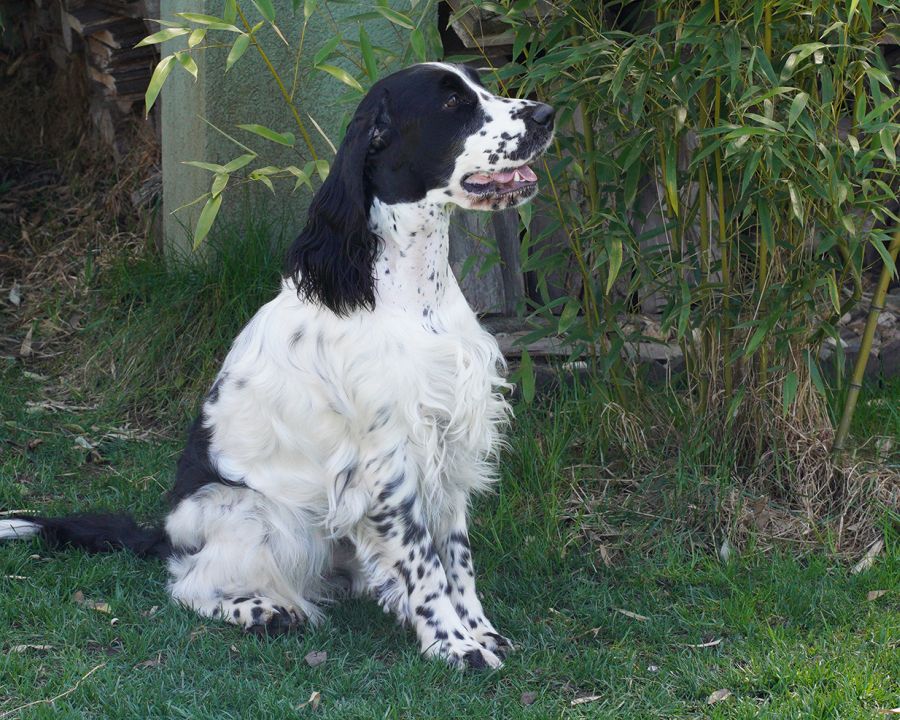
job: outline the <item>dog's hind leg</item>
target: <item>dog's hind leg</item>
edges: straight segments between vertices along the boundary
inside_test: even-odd
[[[170,577],[168,589],[175,600],[206,617],[217,618],[238,625],[249,632],[277,634],[295,628],[307,620],[315,622],[322,616],[316,601],[322,598],[322,572],[328,560],[329,546],[303,514],[267,500],[260,494],[246,488],[209,484],[180,502],[167,519],[166,529],[173,545],[173,553],[168,563]]]

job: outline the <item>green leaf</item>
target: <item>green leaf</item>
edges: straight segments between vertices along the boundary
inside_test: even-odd
[[[193,247],[195,251],[207,236],[212,225],[219,211],[222,201],[222,195],[220,194],[209,199],[204,206],[199,217],[195,230]]]
[[[225,0],[225,3],[223,15],[223,19],[228,23],[234,23],[237,16],[236,0]]]
[[[253,3],[265,19],[270,23],[274,23],[275,19],[275,11],[271,0],[252,0]]]
[[[205,37],[207,32],[207,28],[195,28],[191,33],[188,39],[188,47],[192,48],[202,42]]]
[[[231,173],[236,171],[244,167],[257,157],[255,153],[250,153],[246,154],[243,154],[228,163],[224,167],[224,172]]]
[[[766,246],[770,252],[774,251],[775,246],[771,214],[768,202],[765,198],[761,196],[757,198],[757,210],[761,233]]]
[[[224,19],[213,16],[195,13],[176,13],[178,16],[195,23],[208,26],[209,29],[223,30],[236,33],[242,32],[241,30],[230,22]]]
[[[304,0],[304,19],[307,20],[310,18],[315,11],[317,7],[317,0]]]
[[[833,271],[825,276],[827,287],[831,301],[836,313],[840,314],[841,310],[841,306],[839,293]]]
[[[198,68],[196,63],[190,54],[183,51],[175,52],[175,56],[184,69],[193,76],[196,82],[198,76]]]
[[[872,244],[881,257],[885,267],[887,268],[890,275],[896,278],[897,274],[897,267],[887,248],[884,243],[878,238],[873,237]]]
[[[679,216],[679,203],[677,183],[677,154],[674,135],[669,137],[668,141],[665,148],[665,185],[667,198],[670,208],[675,216]]]
[[[341,40],[341,36],[335,36],[326,42],[316,53],[313,61],[313,65],[318,66],[328,58],[329,58],[340,42]]]
[[[346,71],[339,67],[328,64],[317,65],[317,69],[328,73],[347,85],[363,93],[363,87]]]
[[[230,177],[227,173],[217,173],[214,177],[211,188],[211,194],[214,198],[225,189]]]
[[[235,41],[226,59],[226,73],[239,60],[249,47],[251,37],[247,34],[241,34]]]
[[[216,173],[225,173],[226,171],[224,166],[217,164],[209,163],[198,161],[182,161],[183,164]]]
[[[424,35],[420,29],[414,28],[410,35],[410,43],[415,55],[419,60],[424,62],[426,59],[426,47]]]
[[[802,200],[799,194],[793,184],[789,182],[788,187],[792,211],[797,220],[802,223],[804,221]]]
[[[531,357],[527,350],[523,348],[521,356],[520,371],[523,398],[525,402],[530,404],[534,399],[535,395],[535,378],[533,364]]]
[[[790,408],[793,404],[796,397],[799,381],[796,372],[792,371],[785,376],[782,391],[783,411],[786,416]]]
[[[253,179],[263,183],[271,191],[274,196],[275,194],[275,190],[272,182],[268,176],[264,175],[258,176],[253,178]]]
[[[580,306],[580,301],[576,298],[569,298],[559,318],[558,327],[557,332],[561,335],[565,334],[577,317]]]
[[[312,191],[312,185],[308,174],[295,166],[288,166],[284,169],[289,172],[297,178],[296,182],[292,191],[293,192],[300,188],[300,186],[305,184]]]
[[[170,55],[160,60],[153,72],[145,94],[145,116],[149,116],[149,113],[159,94],[165,81],[171,72],[174,66],[175,59],[174,55]]]
[[[143,39],[135,45],[135,48],[154,44],[158,44],[166,41],[190,33],[190,29],[181,27],[165,28]]]
[[[259,136],[279,144],[284,145],[289,147],[293,147],[295,143],[295,137],[291,132],[280,133],[258,124],[242,124],[237,126],[242,129],[253,133]]]
[[[415,29],[415,25],[411,18],[404,14],[390,8],[378,5],[374,9],[386,19],[395,24],[408,29],[411,30]]]
[[[373,81],[377,80],[378,76],[377,64],[373,47],[364,26],[360,23],[359,30],[359,35],[360,49],[368,77]]]
[[[894,142],[889,128],[884,126],[879,133],[879,137],[883,151],[892,165],[896,166],[896,156],[894,146]]]
[[[623,262],[623,245],[621,239],[617,237],[613,237],[606,248],[609,256],[609,267],[605,292],[608,295],[614,284],[617,278]]]
[[[807,105],[810,96],[805,92],[799,92],[794,97],[791,104],[788,115],[788,127],[792,126]]]

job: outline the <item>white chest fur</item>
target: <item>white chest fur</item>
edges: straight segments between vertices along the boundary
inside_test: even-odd
[[[489,483],[508,407],[501,394],[503,361],[495,339],[482,329],[463,297],[447,263],[447,214],[432,206],[380,206],[376,200],[372,225],[383,239],[383,249],[376,266],[378,291],[375,309],[341,317],[299,300],[291,283],[286,282],[279,296],[262,308],[241,333],[223,365],[217,398],[203,407],[212,432],[211,451],[219,473],[280,501],[320,508],[320,517],[330,533],[341,536],[365,512],[372,490],[366,484],[366,465],[402,446],[424,495],[431,498],[437,516],[451,494],[481,489]]]

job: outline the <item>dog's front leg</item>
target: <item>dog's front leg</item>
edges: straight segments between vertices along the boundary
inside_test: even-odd
[[[402,448],[397,448],[389,461],[380,463],[377,476],[369,478],[373,492],[372,506],[357,526],[354,539],[370,588],[383,606],[414,626],[423,653],[429,656],[440,656],[453,665],[473,667],[500,667],[502,663],[497,655],[484,647],[474,636],[471,629],[462,620],[451,602],[451,586],[433,539],[426,526],[417,478]]]
[[[513,649],[512,643],[505,637],[499,634],[487,618],[476,590],[474,565],[468,535],[466,518],[467,514],[467,495],[459,494],[454,503],[454,511],[448,522],[436,532],[436,545],[448,578],[450,599],[457,614],[473,635],[485,647],[502,658]]]

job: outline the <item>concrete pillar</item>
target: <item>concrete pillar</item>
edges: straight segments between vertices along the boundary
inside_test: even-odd
[[[190,250],[190,236],[204,203],[172,213],[209,190],[212,174],[181,163],[189,159],[223,164],[245,152],[214,129],[211,123],[259,153],[259,165],[304,165],[310,158],[291,113],[256,49],[251,46],[226,75],[227,46],[192,53],[200,69],[198,82],[180,67],[175,67],[162,92],[163,235],[167,250]],[[345,19],[372,10],[372,3],[358,2],[332,3],[320,0],[306,30],[298,94],[300,112],[321,157],[331,160],[332,152],[306,115],[311,114],[336,146],[347,119],[361,97],[337,79],[312,67],[315,54],[333,36],[336,23],[345,38],[356,43],[359,37],[358,22]],[[264,213],[282,225],[290,236],[302,227],[311,192],[303,187],[291,196],[292,181],[276,181],[276,197],[259,182],[225,190],[218,223],[237,219],[248,211]],[[408,48],[408,32],[377,16],[362,21],[373,45],[387,50],[400,59]],[[293,78],[293,53],[268,26],[259,32],[262,46],[289,88]],[[223,0],[161,0],[161,19],[176,20],[175,12],[190,12],[221,16]],[[303,2],[295,15],[290,0],[274,0],[276,24],[296,48],[303,23]],[[256,123],[297,136],[296,148],[283,147],[239,129],[235,125]],[[162,56],[186,48],[186,35],[162,44]],[[250,1],[241,5],[251,25],[263,18]],[[210,32],[207,37],[231,43],[237,35],[225,32]],[[398,10],[409,13],[409,2],[391,4]],[[423,27],[436,24],[436,17],[423,19]]]

